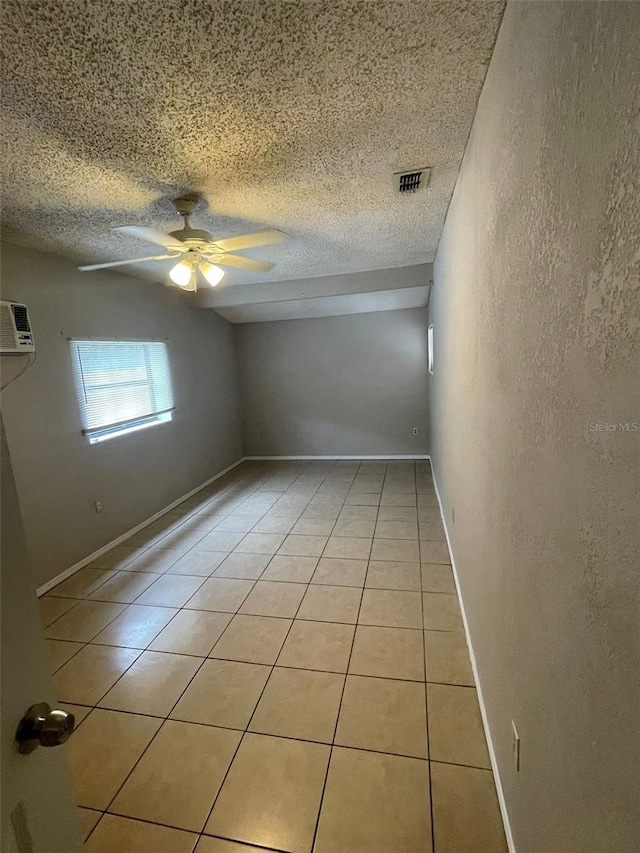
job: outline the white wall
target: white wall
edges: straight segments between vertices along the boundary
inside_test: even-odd
[[[170,288],[111,272],[80,273],[68,259],[2,244],[2,298],[23,302],[28,306],[39,358],[33,370],[2,394],[2,408],[37,586],[41,585],[237,460],[242,454],[233,334],[230,324],[212,312],[190,308],[187,295]],[[69,350],[68,337],[149,339],[167,338],[176,409],[172,422],[91,446],[82,434]],[[103,513],[95,513],[94,500],[102,501]],[[10,369],[3,355],[3,368]]]
[[[242,400],[244,448],[247,455],[418,455],[427,453],[427,315],[425,307],[403,310],[324,318],[250,324],[236,326],[237,357]],[[412,427],[419,427],[419,436],[413,436]]]
[[[518,853],[631,853],[639,848],[639,683],[640,425],[629,431],[600,431],[591,424],[640,423],[639,79],[640,3],[508,3],[437,255],[430,315],[435,325],[436,373],[430,386],[433,468],[443,499],[490,726]],[[521,770],[516,774],[510,755],[512,718],[521,736]]]

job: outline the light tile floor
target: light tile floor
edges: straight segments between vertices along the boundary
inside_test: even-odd
[[[506,847],[448,553],[428,462],[401,461],[245,463],[57,586],[40,601],[59,702],[77,715],[77,730],[66,747],[87,851],[95,853],[247,853],[260,850],[312,853],[504,853]]]

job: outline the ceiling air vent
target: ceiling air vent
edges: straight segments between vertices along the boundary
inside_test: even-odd
[[[420,188],[425,187],[428,183],[430,172],[429,168],[422,169],[415,169],[402,172],[394,173],[393,177],[394,181],[394,185],[397,191],[402,194],[407,193],[416,193]]]

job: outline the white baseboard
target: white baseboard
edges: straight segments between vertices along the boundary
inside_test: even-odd
[[[203,489],[245,461],[248,457],[243,457],[238,460],[184,495],[178,498],[168,505],[145,520],[87,556],[35,590],[38,597],[42,596],[51,589],[112,548],[120,544],[139,531],[154,521],[160,518],[171,510]]]
[[[495,751],[492,739],[485,705],[466,613],[461,588],[451,541],[443,508],[442,501],[435,474],[432,469],[433,480],[450,555],[456,589],[461,611],[463,622],[477,693],[478,700],[490,758],[501,813],[504,826],[507,843],[510,853],[517,853],[512,832]]]
[[[398,455],[389,454],[385,455],[294,455],[272,456],[248,456],[244,458],[250,461],[310,461],[317,460],[321,461],[360,460],[430,460],[430,455]]]

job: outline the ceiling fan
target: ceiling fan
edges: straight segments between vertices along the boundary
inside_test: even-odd
[[[192,228],[189,220],[198,200],[197,195],[186,195],[173,201],[176,211],[184,218],[183,228],[166,234],[150,227],[128,226],[119,227],[114,230],[164,247],[168,251],[164,254],[132,259],[80,266],[78,270],[89,271],[154,260],[179,260],[169,271],[169,276],[173,282],[185,290],[195,292],[197,288],[197,275],[198,269],[213,288],[221,281],[225,273],[220,266],[229,266],[259,272],[266,272],[274,268],[275,264],[230,253],[259,246],[275,244],[287,239],[287,233],[274,229],[261,231],[239,236],[214,240],[213,235],[204,230]]]

